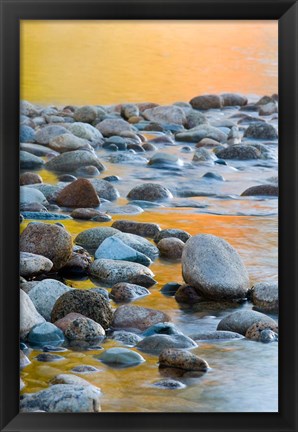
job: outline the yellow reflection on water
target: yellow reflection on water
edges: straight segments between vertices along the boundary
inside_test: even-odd
[[[179,100],[189,101],[195,95],[210,92],[236,91],[245,94],[262,94],[277,92],[277,50],[278,26],[277,21],[109,21],[21,21],[21,97],[33,102],[65,104],[69,103],[80,104],[107,104],[111,103],[153,101],[159,103],[172,103]]]

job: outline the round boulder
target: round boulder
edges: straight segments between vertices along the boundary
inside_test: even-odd
[[[73,312],[79,313],[93,320],[101,325],[105,329],[109,328],[113,318],[113,314],[108,302],[103,296],[96,292],[88,290],[80,290],[76,289],[65,293],[57,300],[52,311],[51,317],[51,321],[54,322]]]
[[[205,372],[208,370],[209,366],[207,362],[199,357],[187,351],[179,349],[169,348],[162,351],[159,356],[159,367],[171,367],[185,370],[190,371],[200,371]]]
[[[278,138],[277,132],[275,128],[271,125],[267,123],[263,122],[258,122],[251,124],[246,130],[243,137],[257,139],[270,140],[274,140]]]
[[[278,196],[279,189],[278,186],[274,185],[270,185],[266,184],[268,185],[260,185],[251,187],[245,190],[241,195],[242,196]]]
[[[185,282],[198,290],[202,296],[213,299],[222,299],[241,298],[245,297],[249,287],[249,279],[247,271],[237,251],[227,242],[223,239],[213,235],[204,234],[195,236],[188,240],[184,248],[182,256],[182,271]]]
[[[159,241],[157,245],[158,248],[161,256],[168,259],[177,260],[181,259],[181,258],[183,251],[184,245],[185,245],[183,241],[177,238],[172,237],[169,238],[165,238]]]
[[[261,282],[254,285],[252,289],[252,294],[251,296],[253,304],[259,309],[266,311],[278,312],[279,306],[278,286],[277,282],[271,281],[273,282]]]
[[[35,223],[30,223],[23,232],[20,238],[20,251],[32,253],[44,256],[53,262],[53,271],[57,271],[65,265],[69,259],[72,253],[72,239],[69,233],[63,228],[55,224]]]
[[[124,305],[117,308],[114,315],[112,326],[113,328],[118,329],[134,330],[137,329],[143,331],[155,324],[162,322],[166,322],[171,320],[166,314],[161,311],[156,310],[137,306]]]
[[[159,184],[149,183],[144,184],[135,187],[128,193],[127,198],[131,200],[135,200],[156,201],[167,200],[173,198],[172,193],[168,189],[163,186]]]

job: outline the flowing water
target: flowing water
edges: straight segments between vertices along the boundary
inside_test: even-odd
[[[277,92],[277,24],[273,22],[178,22],[98,22],[78,22],[22,22],[22,98],[45,104],[65,104],[72,103],[107,104],[125,101],[150,101],[165,103],[189,99],[199,93],[231,91],[260,95]],[[164,206],[149,208],[139,215],[113,215],[113,220],[122,219],[158,223],[161,228],[182,228],[191,234],[208,233],[222,237],[236,248],[247,266],[252,284],[264,280],[277,280],[278,236],[277,199],[238,196],[248,187],[267,182],[268,177],[277,176],[277,142],[268,146],[272,158],[264,161],[235,161],[228,166],[190,163],[194,153],[181,153],[182,142],[178,145],[164,147],[162,151],[180,156],[184,163],[183,168],[174,170],[155,169],[141,162],[137,164],[114,164],[109,161],[109,153],[103,150],[97,152],[107,168],[105,175],[117,175],[122,179],[115,184],[121,196],[115,205],[127,204],[126,195],[133,186],[148,181],[161,183],[171,189],[175,195],[170,207]],[[102,364],[93,357],[102,350],[78,351],[68,350],[61,353],[66,359],[52,363],[42,363],[35,360],[38,351],[32,351],[29,356],[32,362],[21,374],[26,386],[23,392],[35,392],[48,386],[51,379],[59,373],[71,371],[74,366],[85,364],[96,366],[100,372],[80,376],[103,390],[102,411],[151,412],[155,411],[170,412],[270,412],[278,410],[278,347],[276,343],[264,344],[242,339],[222,342],[199,342],[197,348],[191,351],[207,360],[211,369],[200,378],[186,378],[187,388],[179,390],[161,390],[151,385],[161,377],[157,364],[157,357],[142,353],[146,362],[134,368],[115,369]],[[201,331],[215,330],[220,319],[236,308],[224,309],[211,303],[197,304],[192,308],[179,305],[173,297],[166,297],[159,291],[164,284],[171,281],[182,282],[181,264],[158,259],[150,266],[158,283],[150,289],[151,295],[137,300],[133,304],[162,310],[169,314],[172,320],[186,336]],[[73,237],[85,229],[112,224],[72,220],[64,220],[63,224]],[[67,285],[82,289],[94,287],[94,281],[86,280],[66,280]],[[225,177],[224,183],[200,178],[209,170]],[[40,170],[44,183],[58,183],[56,174]],[[233,109],[212,114],[217,121],[233,114]],[[108,340],[101,345],[104,349],[117,345],[115,341]],[[236,307],[251,308],[251,304],[247,302]],[[27,225],[27,221],[22,223],[21,230]]]

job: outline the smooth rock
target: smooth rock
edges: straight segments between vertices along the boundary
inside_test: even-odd
[[[100,228],[93,228],[83,231],[77,235],[75,239],[75,243],[91,251],[95,251],[102,242],[107,238],[120,232],[114,228],[110,227],[102,227]]]
[[[276,103],[274,102],[269,102],[268,104],[262,105],[259,108],[259,115],[262,116],[267,116],[278,112],[278,108]]]
[[[129,246],[133,249],[145,255],[151,259],[152,261],[156,259],[159,253],[158,248],[145,238],[138,235],[122,232],[121,232],[117,230],[116,234],[112,233],[113,237],[114,237],[122,241],[125,245]]]
[[[137,200],[156,201],[167,200],[173,198],[172,193],[168,189],[163,186],[159,184],[151,183],[145,183],[147,184],[140,185],[135,187],[128,193],[127,198],[131,200]]]
[[[98,222],[106,222],[111,220],[113,218],[107,214],[95,209],[89,208],[77,208],[71,212],[71,216],[73,219],[88,220],[95,220]]]
[[[115,310],[112,326],[115,329],[120,329],[133,330],[137,329],[143,331],[145,330],[154,324],[161,322],[166,322],[170,320],[170,319],[166,314],[161,311],[156,310],[137,306],[126,305],[122,305]]]
[[[193,237],[187,241],[183,251],[182,260],[182,271],[185,282],[197,289],[205,297],[213,299],[222,299],[241,298],[245,297],[249,287],[249,279],[248,274],[239,254],[230,244],[220,237],[208,234],[202,234]]]
[[[233,93],[225,93],[220,95],[224,106],[244,106],[246,105],[248,101],[246,97],[239,94]]]
[[[130,346],[135,346],[142,338],[138,335],[135,333],[124,331],[115,331],[114,333],[113,331],[112,339],[117,341],[125,345]]]
[[[92,261],[91,257],[87,251],[82,248],[76,252],[74,251],[69,259],[65,265],[58,272],[65,277],[73,278],[71,277],[79,277],[87,275]]]
[[[97,111],[95,107],[88,105],[78,108],[74,113],[74,117],[75,121],[79,122],[88,123],[92,123],[97,117]]]
[[[191,129],[198,126],[205,124],[208,124],[208,121],[204,114],[196,110],[192,109],[191,109],[187,111],[186,112],[186,122],[185,126],[187,129]]]
[[[110,119],[105,119],[96,125],[96,129],[98,129],[104,137],[108,137],[116,135],[120,135],[121,132],[126,131],[132,131],[134,130],[132,126],[129,123],[122,119],[112,118],[108,118]]]
[[[101,371],[97,368],[93,366],[89,365],[81,365],[74,367],[72,370],[72,372],[83,374],[92,374],[100,372]]]
[[[213,172],[209,172],[205,173],[202,177],[202,178],[210,180],[223,181],[225,181],[224,177],[220,175]]]
[[[177,238],[171,237],[167,238],[165,238],[160,240],[157,245],[158,248],[160,252],[160,255],[165,258],[175,260],[181,259],[182,254],[184,246],[185,245],[183,241]]]
[[[97,207],[100,203],[98,196],[94,187],[89,180],[82,178],[77,180],[70,183],[70,184],[60,191],[56,199],[57,204],[62,207],[82,207],[80,208],[89,207]]]
[[[50,140],[55,137],[64,134],[68,133],[68,131],[65,127],[57,125],[48,125],[38,130],[35,135],[35,139],[37,143],[41,144],[48,145]]]
[[[192,160],[194,162],[198,162],[213,161],[215,158],[214,154],[210,153],[207,149],[203,148],[200,148],[195,150],[195,153]]]
[[[74,384],[57,384],[35,393],[29,393],[22,396],[20,402],[20,411],[33,410],[40,410],[52,413],[70,413],[97,412],[101,411],[100,404],[101,391],[93,386],[89,386]]]
[[[107,350],[100,356],[94,356],[97,358],[103,363],[111,367],[122,367],[120,368],[136,366],[146,361],[139,353],[126,348],[120,348],[111,348]]]
[[[37,173],[26,172],[20,175],[20,186],[22,186],[30,184],[42,183],[43,181],[40,175],[36,174]]]
[[[227,140],[227,134],[223,132],[218,128],[208,125],[201,125],[184,132],[178,132],[175,136],[176,141],[194,142],[196,143],[201,141],[202,139],[207,138],[217,141],[220,143],[225,143]]]
[[[35,203],[42,204],[47,204],[47,200],[43,193],[36,189],[28,187],[29,186],[20,186],[20,204],[21,206],[30,204]]]
[[[31,288],[28,294],[34,305],[37,311],[44,317],[46,321],[50,321],[51,317],[51,313],[54,306],[59,297],[72,289],[57,280],[53,279],[45,279],[36,283],[32,289]]]
[[[138,285],[127,283],[121,282],[114,285],[113,286],[110,293],[110,297],[116,302],[119,303],[123,303],[132,301],[150,294],[150,291],[144,287]]]
[[[253,286],[251,296],[253,304],[260,310],[267,311],[278,312],[279,306],[279,302],[278,283],[273,281],[271,282],[262,282],[258,283]]]
[[[197,96],[191,99],[190,102],[191,106],[195,109],[203,110],[207,110],[217,108],[222,108],[223,104],[223,101],[222,97],[217,95],[209,94],[210,95],[205,95]]]
[[[273,322],[261,320],[257,321],[248,328],[245,333],[245,338],[257,341],[262,341],[262,338],[267,339],[264,334],[264,330],[269,330],[277,334],[278,332],[278,326],[277,324],[274,320],[270,320]],[[271,339],[270,333],[269,335],[269,339]],[[266,343],[269,340],[265,340]]]
[[[190,335],[191,339],[195,340],[196,341],[201,340],[205,341],[209,340],[213,340],[218,341],[223,340],[242,339],[243,335],[240,334],[235,332],[229,331],[221,331],[217,330],[219,331],[211,331],[201,332],[193,334]]]
[[[20,169],[36,169],[41,168],[44,164],[44,160],[37,156],[21,149],[19,153],[20,157]]]
[[[124,243],[118,238],[116,236],[112,236],[105,239],[99,246],[95,253],[95,259],[121,260],[134,262],[142,264],[148,266],[153,262],[145,255],[137,251]]]
[[[245,160],[260,159],[261,157],[261,152],[256,148],[255,147],[242,144],[237,144],[218,151],[216,154],[217,157],[221,159],[240,160]]]
[[[167,106],[160,106],[152,108],[146,109],[148,110],[143,111],[142,115],[143,115],[145,119],[162,123],[171,123],[180,125],[184,125],[186,122],[186,118],[185,113],[183,109],[177,106],[173,105]]]
[[[199,357],[187,351],[179,349],[168,348],[162,351],[159,356],[159,367],[170,367],[177,368],[190,371],[200,371],[205,372],[208,370],[209,366],[207,362]]]
[[[77,151],[66,152],[59,155],[53,158],[45,164],[46,169],[53,171],[61,172],[72,172],[83,166],[95,166],[99,171],[103,171],[105,168],[104,166],[97,157],[96,154],[87,150],[75,150]]]
[[[113,221],[112,227],[122,232],[133,234],[144,237],[153,238],[161,231],[159,225],[158,225],[154,223],[147,223],[137,222],[129,220],[118,220],[114,222]]]
[[[56,376],[52,379],[50,383],[53,385],[62,384],[68,384],[86,386],[92,386],[90,383],[82,378],[72,374],[63,373]],[[99,390],[100,390],[98,387],[96,388]]]
[[[199,302],[203,300],[201,295],[196,288],[193,287],[188,285],[181,285],[175,294],[175,299],[178,303],[182,303],[189,304],[191,305]]]
[[[136,348],[144,352],[152,354],[158,355],[165,349],[169,348],[192,349],[198,346],[193,340],[188,337],[181,334],[168,335],[164,334],[157,334],[146,337],[136,345]]]
[[[154,275],[152,271],[148,268],[139,263],[124,261],[120,261],[109,259],[96,259],[92,264],[90,268],[90,275],[98,281],[111,286],[117,283],[121,282],[136,283],[135,281],[138,276],[146,276],[153,277]]]
[[[117,189],[109,182],[105,180],[99,179],[90,179],[91,184],[93,185],[96,191],[97,195],[101,198],[111,201],[114,201],[118,199],[120,195]]]
[[[138,117],[139,115],[139,109],[137,105],[133,104],[123,104],[121,108],[121,115],[127,120],[131,118],[132,117]]]
[[[66,134],[56,136],[49,141],[49,147],[54,150],[60,153],[68,152],[77,150],[86,149],[92,150],[92,148],[88,141],[69,133],[64,133]]]
[[[153,155],[150,159],[148,163],[148,165],[154,167],[152,168],[173,169],[180,169],[184,164],[184,162],[179,158],[175,155],[170,154],[163,152],[158,152]]]
[[[33,327],[37,325],[45,322],[44,318],[38,313],[33,303],[27,294],[22,290],[20,290],[20,338],[25,339]]]
[[[29,278],[44,272],[45,273],[49,272],[53,268],[53,263],[47,258],[43,256],[25,252],[20,252],[20,260],[19,262],[20,266],[19,268],[21,276]]]
[[[99,144],[103,142],[103,137],[99,130],[87,123],[79,122],[74,122],[76,123],[68,124],[67,126],[68,130],[74,135],[82,139],[85,139],[94,143],[99,143]]]
[[[36,347],[41,347],[45,345],[51,344],[52,346],[57,345],[61,345],[64,341],[64,336],[62,331],[53,324],[49,322],[45,322],[38,325],[31,329],[28,335],[28,342],[32,345]]]
[[[232,313],[227,316],[220,321],[217,327],[217,330],[231,331],[245,335],[248,329],[253,325],[261,322],[265,324],[266,328],[277,328],[277,323],[273,319],[266,315],[259,312],[254,311],[250,310],[241,310]]]
[[[257,139],[270,140],[274,140],[278,138],[277,132],[273,125],[263,122],[258,122],[251,124],[246,130],[243,137]]]
[[[89,318],[81,316],[83,317],[77,317],[71,321],[64,331],[66,337],[71,340],[80,340],[89,341],[101,339],[105,336],[105,332],[101,325],[93,320]]]
[[[53,271],[59,270],[61,268],[66,264],[72,253],[72,239],[69,233],[63,228],[55,224],[35,223],[30,223],[25,229],[21,235],[20,240],[20,251],[32,253],[44,256],[53,262]]]
[[[55,322],[72,312],[79,313],[93,320],[101,325],[105,329],[109,328],[113,318],[113,314],[108,302],[102,295],[91,290],[82,290],[76,289],[65,293],[57,300],[52,311],[51,317],[51,321]]]
[[[183,230],[179,229],[163,229],[165,230],[161,230],[154,239],[155,243],[159,243],[162,239],[167,238],[177,238],[181,240],[181,241],[185,243],[191,236],[189,233]]]
[[[278,186],[272,185],[268,185],[264,184],[266,185],[260,185],[251,187],[245,190],[241,195],[242,196],[278,196],[279,189]]]

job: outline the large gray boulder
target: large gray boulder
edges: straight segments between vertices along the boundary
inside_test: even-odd
[[[57,384],[35,393],[29,393],[22,396],[20,402],[20,408],[21,412],[25,412],[37,410],[53,413],[81,413],[98,412],[101,410],[100,403],[101,391],[92,385],[68,384]]]
[[[47,204],[47,200],[44,194],[40,191],[34,187],[24,186],[20,186],[20,204],[23,205],[31,204],[32,203]]]
[[[208,234],[202,234],[193,237],[188,240],[185,245],[182,256],[182,271],[185,282],[197,289],[202,296],[213,299],[222,299],[241,298],[245,297],[249,287],[249,277],[246,269],[238,253],[230,244],[220,237]]]

